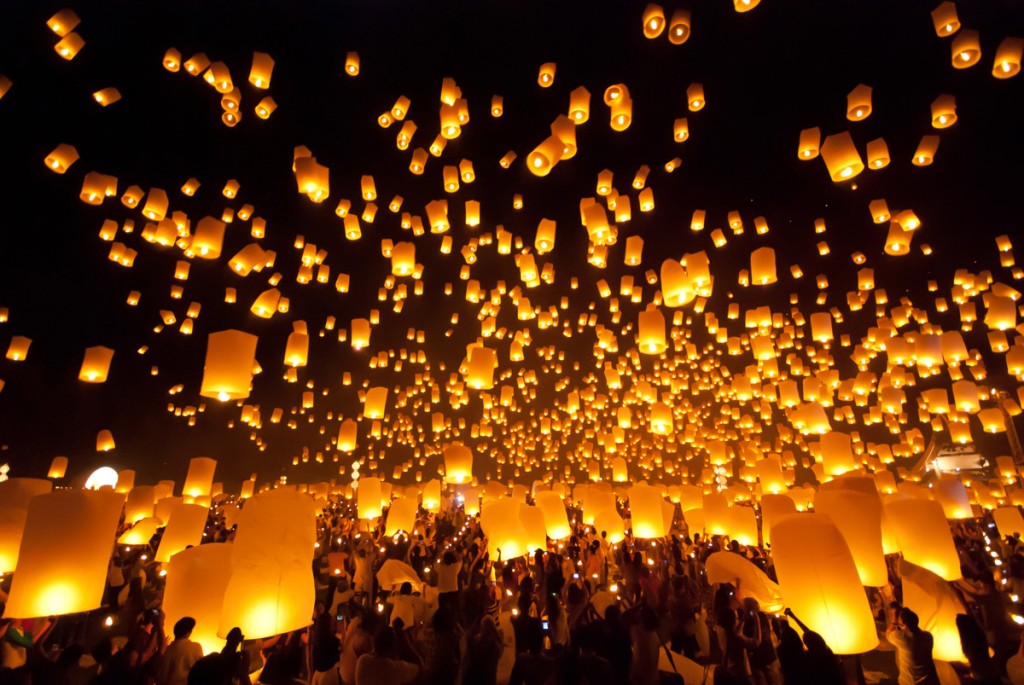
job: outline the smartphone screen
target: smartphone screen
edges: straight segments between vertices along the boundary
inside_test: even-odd
[[[542,622],[542,629],[546,631],[549,630],[549,622],[545,620],[545,621]]]

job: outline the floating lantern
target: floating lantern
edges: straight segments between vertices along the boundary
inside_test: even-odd
[[[45,161],[46,167],[58,174],[64,174],[71,165],[75,163],[79,158],[78,152],[74,146],[67,144],[60,144],[50,153],[46,156]]]
[[[981,55],[981,51],[978,33],[977,31],[964,29],[955,36],[951,44],[951,59],[953,67],[957,69],[964,69],[969,68],[975,65],[980,61]]]
[[[662,499],[660,489],[650,485],[638,484],[630,487],[628,496],[634,537],[641,539],[651,539],[664,537],[667,533],[662,512]]]
[[[110,451],[110,450],[114,449],[115,445],[114,439],[110,430],[106,429],[102,429],[97,433],[96,442],[96,450],[100,452]]]
[[[556,63],[545,63],[540,66],[538,74],[538,84],[544,88],[550,87],[554,81],[556,69]]]
[[[800,134],[798,146],[798,157],[802,160],[810,160],[818,157],[821,137],[821,133],[819,128],[815,127],[802,130]]]
[[[931,122],[933,127],[939,129],[947,128],[953,125],[957,120],[955,98],[951,95],[940,95],[931,103]]]
[[[689,11],[684,9],[676,9],[669,20],[668,37],[669,42],[674,45],[680,45],[684,43],[689,39],[691,32],[691,16]]]
[[[936,501],[913,498],[891,501],[885,504],[886,518],[904,558],[909,562],[927,569],[949,581],[961,578],[960,563],[942,506]]]
[[[274,59],[268,53],[254,52],[249,77],[248,79],[250,84],[259,89],[265,89],[269,88],[272,73],[275,63]]]
[[[643,13],[643,32],[645,37],[649,39],[654,39],[661,35],[665,28],[666,22],[663,8],[659,5],[652,3],[647,5]]]
[[[815,497],[815,512],[828,516],[840,531],[853,557],[861,583],[866,586],[880,587],[888,584],[888,573],[882,548],[882,505],[877,495],[844,488],[821,489]],[[872,482],[870,490],[875,491]]]
[[[689,111],[699,111],[704,108],[705,103],[704,89],[702,83],[691,83],[687,90],[687,99]]]
[[[830,176],[835,183],[849,180],[860,174],[864,168],[864,164],[853,142],[852,138],[848,132],[843,132],[838,134],[827,136],[821,147],[821,155],[826,164]]]
[[[61,479],[65,476],[68,464],[68,458],[65,456],[56,456],[52,461],[46,478],[53,479]]]
[[[558,493],[551,491],[541,491],[536,493],[534,497],[537,509],[542,513],[547,537],[553,540],[562,540],[571,536],[572,530],[569,525],[564,502],[562,498]]]
[[[80,370],[78,378],[83,381],[93,383],[102,383],[106,381],[114,352],[113,349],[101,346],[94,346],[86,349],[83,361]]]
[[[217,460],[207,457],[197,457],[191,459],[183,487],[182,493],[186,500],[210,495],[215,471],[217,464]]]
[[[1020,72],[1022,57],[1024,57],[1024,39],[1020,38],[1006,37],[997,48],[992,73],[995,78],[1002,79],[1011,78]],[[4,89],[0,85],[0,98]]]
[[[155,556],[155,560],[160,563],[166,562],[175,554],[191,546],[198,546],[202,541],[204,531],[206,526],[209,510],[207,506],[182,502],[175,507],[168,518],[165,529]]]
[[[217,634],[224,597],[232,572],[231,560],[234,546],[228,544],[216,543],[192,547],[178,552],[163,566],[166,580],[161,607],[165,615],[165,624],[172,625],[187,615],[197,621],[190,639],[200,644],[206,654],[221,651],[224,641]]]
[[[955,33],[959,30],[961,24],[958,18],[955,2],[947,0],[938,5],[931,13],[934,29],[936,33],[939,37],[947,37]]]
[[[854,121],[860,121],[870,116],[872,109],[871,96],[872,98],[872,88],[864,84],[858,84],[847,96],[847,119]]]
[[[213,398],[223,401],[243,399],[249,396],[255,362],[255,355],[258,337],[238,330],[226,330],[209,334],[200,395],[204,397]]]
[[[445,482],[460,484],[472,481],[473,453],[470,448],[462,444],[457,443],[445,447],[443,452],[445,465]]]
[[[59,42],[53,47],[60,57],[66,60],[72,60],[80,51],[86,42],[76,32],[69,32],[63,36]]]
[[[878,639],[871,610],[863,590],[853,557],[840,531],[828,517],[818,514],[795,514],[780,519],[772,527],[772,552],[785,605],[810,628],[819,634],[836,654],[858,654],[877,648]]]
[[[52,492],[52,484],[48,480],[27,478],[10,478],[0,482],[0,574],[12,573],[16,569],[30,502],[34,497]],[[55,459],[67,459],[62,456]]]

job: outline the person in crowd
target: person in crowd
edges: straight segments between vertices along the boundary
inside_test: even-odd
[[[886,638],[896,649],[899,674],[899,685],[939,685],[939,680],[932,654],[934,640],[932,634],[920,628],[918,614],[903,606],[899,611],[897,621],[890,625],[886,633]]]
[[[195,618],[189,617],[183,617],[177,621],[173,627],[173,633],[174,639],[161,656],[160,662],[156,668],[155,680],[157,685],[188,685],[188,672],[197,661],[203,657],[202,646],[190,639],[196,624]]]
[[[403,632],[403,628],[386,627],[380,631],[374,639],[372,652],[359,656],[355,671],[355,685],[385,685],[411,683],[420,675],[422,663],[413,663],[399,659],[396,655],[400,636]]]

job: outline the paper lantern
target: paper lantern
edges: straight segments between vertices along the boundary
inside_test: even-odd
[[[974,516],[967,491],[963,483],[955,476],[951,474],[943,474],[932,485],[932,493],[934,498],[942,507],[947,519],[968,519]]]
[[[922,137],[912,159],[912,163],[916,166],[929,166],[933,161],[939,145],[939,136],[935,135],[926,135]]]
[[[865,119],[871,114],[872,108],[871,98],[872,94],[872,88],[864,84],[858,84],[847,96],[847,119],[854,121],[859,121]]]
[[[29,348],[31,344],[32,340],[26,337],[20,336],[12,336],[6,355],[7,359],[13,361],[22,361],[26,359]]]
[[[772,531],[772,553],[782,595],[786,605],[810,628],[821,635],[830,648],[837,654],[858,654],[876,649],[878,641],[874,620],[851,553],[840,531],[827,516],[816,514],[795,514],[783,518],[774,524]]]
[[[581,86],[570,92],[570,100],[568,114],[569,118],[577,125],[585,123],[589,118],[591,93],[585,87]]]
[[[204,217],[198,223],[189,249],[196,257],[204,259],[216,259],[220,257],[226,227],[226,223],[210,217]]]
[[[122,98],[120,91],[117,88],[109,87],[94,92],[92,95],[94,100],[100,105],[105,107],[118,101]]]
[[[117,541],[118,545],[129,546],[140,546],[148,544],[157,531],[163,524],[161,520],[155,517],[147,517],[138,521],[128,530],[121,534]]]
[[[489,389],[493,387],[493,375],[498,365],[497,352],[490,348],[476,345],[471,347],[468,354],[466,380],[468,386],[475,389]]]
[[[19,478],[10,478],[0,482],[0,574],[11,573],[16,569],[30,501],[36,496],[48,494],[52,489],[52,483],[43,479]]]
[[[665,28],[666,22],[663,8],[659,5],[652,3],[647,5],[643,13],[643,32],[645,37],[649,39],[654,39],[661,35]]]
[[[444,447],[445,475],[445,482],[459,484],[468,482],[472,479],[473,453],[470,448],[462,444],[457,443]]]
[[[920,620],[920,628],[931,633],[933,639],[932,656],[936,661],[950,662],[955,661],[966,663],[967,660],[962,650],[960,635],[957,625],[957,615],[968,613],[957,592],[943,579],[930,571],[901,559],[898,568],[903,590],[903,605],[916,613]]]
[[[687,97],[688,107],[690,111],[700,111],[705,105],[704,89],[702,83],[691,83],[687,89]]]
[[[126,523],[133,524],[145,518],[154,516],[154,506],[156,499],[156,494],[154,486],[135,486],[128,491],[124,509],[124,517]],[[169,519],[162,519],[162,526],[167,523]]]
[[[535,498],[536,507],[542,514],[547,538],[554,540],[560,540],[568,538],[572,533],[571,527],[569,526],[565,506],[562,498],[558,493],[550,491],[541,491],[536,493]]]
[[[760,610],[769,613],[779,613],[785,608],[779,586],[758,567],[741,555],[725,551],[710,554],[704,563],[708,582],[712,584],[727,583],[738,585],[737,595],[740,599],[751,597],[758,601]]]
[[[57,35],[62,37],[79,25],[80,19],[76,13],[70,8],[65,8],[60,10],[49,18],[46,23],[48,27]]]
[[[665,317],[655,305],[651,304],[647,309],[639,313],[638,330],[638,347],[640,352],[644,354],[662,354],[667,348],[665,325]]]
[[[952,581],[961,578],[960,563],[942,506],[934,501],[915,498],[907,498],[887,502],[884,506],[886,517],[904,558],[909,562],[925,568],[947,580]]]
[[[882,506],[877,494],[869,494],[849,489],[837,488],[820,490],[815,498],[815,512],[829,517],[841,533],[853,557],[861,584],[867,586],[880,587],[888,584],[888,573],[883,552],[881,528]]]
[[[297,326],[289,335],[287,340],[284,361],[287,366],[295,367],[306,366],[308,359],[309,335],[303,330],[299,330]]]
[[[255,486],[255,480],[244,480],[241,485],[239,495],[239,499],[247,499],[253,497]]]
[[[942,129],[947,128],[951,126],[956,122],[957,118],[955,111],[956,107],[954,95],[940,95],[931,103],[931,120],[933,128]]]
[[[118,479],[115,487],[115,491],[126,495],[134,487],[135,475],[135,471],[130,469],[126,469],[118,472]]]
[[[981,57],[981,51],[978,33],[977,31],[964,29],[955,36],[951,44],[951,59],[953,67],[957,69],[964,69],[969,68],[977,64]]]
[[[275,62],[273,58],[268,54],[254,51],[251,68],[248,80],[255,87],[261,89],[265,89],[269,87],[272,73]]]
[[[560,139],[555,135],[551,135],[529,153],[527,157],[527,167],[534,175],[543,177],[548,175],[553,167],[560,161],[564,151],[564,146]]]
[[[829,431],[821,436],[821,449],[824,472],[828,475],[840,475],[856,468],[853,454],[851,437],[847,434],[834,431]]]
[[[106,381],[114,350],[103,346],[94,346],[86,349],[82,365],[81,366],[78,378],[83,381],[93,383],[102,383]]]
[[[1024,535],[1024,517],[1022,517],[1019,509],[1015,506],[1003,506],[996,509],[992,512],[993,520],[997,528],[1000,537],[1005,537],[1017,534]]]
[[[827,136],[821,147],[820,152],[832,180],[836,183],[849,180],[860,174],[864,168],[864,164],[853,142],[852,138],[848,132],[843,132],[838,134]]]
[[[60,144],[51,152],[46,157],[44,161],[47,167],[52,171],[59,174],[64,174],[79,158],[78,152],[74,146],[67,144]]]
[[[602,511],[595,517],[594,526],[599,535],[606,534],[605,537],[610,544],[615,545],[622,541],[625,537],[625,531],[623,519],[619,515],[614,508]]]
[[[169,204],[169,200],[165,190],[158,188],[151,188],[148,194],[146,203],[142,211],[145,217],[156,222],[164,220]]]
[[[486,537],[489,556],[493,560],[508,561],[532,552],[526,532],[520,517],[519,502],[510,498],[503,498],[489,501],[485,498],[480,517],[480,525]]]
[[[747,12],[755,8],[760,2],[760,0],[733,0],[734,4],[734,8],[736,12],[741,13]]]
[[[390,536],[396,535],[401,531],[408,535],[414,533],[418,504],[416,498],[399,497],[391,501],[386,520],[385,535]]]
[[[815,127],[813,128],[803,129],[800,133],[798,148],[798,157],[802,160],[810,160],[818,157],[820,145],[821,133],[819,128]]]
[[[756,285],[768,285],[777,282],[776,263],[776,257],[775,252],[772,248],[766,247],[762,247],[753,251],[751,255],[751,281]]]
[[[713,535],[729,535],[730,513],[730,502],[723,493],[719,492],[704,493],[703,502],[704,528],[707,533]]]
[[[752,507],[744,506],[734,506],[729,508],[728,536],[743,546],[757,546],[759,541],[756,513]]]
[[[689,11],[684,9],[676,9],[669,20],[668,37],[669,42],[674,45],[680,45],[684,43],[689,39],[691,32],[691,16]]]
[[[959,30],[960,26],[955,3],[950,0],[946,0],[938,5],[931,13],[934,29],[936,33],[939,37],[946,37],[955,33]]]
[[[167,521],[165,529],[155,556],[156,561],[162,563],[168,561],[173,555],[190,546],[196,546],[201,544],[209,512],[208,507],[197,504],[182,503],[174,508]]]
[[[200,394],[202,397],[215,398],[221,401],[244,399],[249,396],[255,362],[255,353],[258,340],[257,336],[237,330],[227,330],[209,333]]]
[[[12,82],[9,78],[2,74],[0,74],[0,99],[2,99],[10,89],[12,85]]]
[[[1011,78],[1020,72],[1022,57],[1024,57],[1024,39],[1011,37],[1003,39],[997,48],[992,73],[995,78],[1002,79]],[[0,97],[2,97],[2,87],[0,87]]]
[[[766,494],[761,496],[761,511],[762,533],[763,542],[767,546],[771,546],[771,533],[772,525],[777,521],[788,515],[797,513],[796,504],[792,498],[784,494]]]
[[[64,478],[68,464],[68,458],[65,456],[56,456],[52,461],[46,478],[53,479],[60,479]]]
[[[556,63],[545,63],[540,66],[538,74],[538,85],[544,88],[550,87],[554,81],[556,70]]]
[[[381,500],[382,502],[381,483],[380,478],[370,477],[359,479],[357,494],[357,510],[358,518],[371,520],[380,517],[382,513]]]
[[[310,624],[315,602],[315,589],[313,576],[310,572],[316,541],[316,523],[317,505],[308,495],[284,489],[277,489],[250,499],[243,510],[233,544],[231,563],[232,573],[223,597],[218,635],[225,637],[230,629],[237,626],[248,639],[257,639],[300,629]]]
[[[63,490],[34,497],[30,500],[17,564],[4,614],[7,618],[33,618],[84,612],[99,608],[101,604],[114,537],[120,519],[123,496],[111,491]]]
[[[172,626],[179,620],[187,616],[195,619],[196,625],[190,638],[201,645],[206,655],[223,649],[224,641],[217,635],[224,596],[233,571],[231,563],[233,548],[231,544],[215,543],[193,547],[177,553],[163,566],[166,583],[161,607],[165,615],[165,623]]]
[[[182,491],[183,496],[187,499],[210,495],[214,474],[217,464],[217,460],[207,457],[197,457],[191,459]]]
[[[72,60],[80,51],[85,46],[85,41],[76,32],[69,32],[63,36],[59,42],[53,47],[60,57],[66,60]]]

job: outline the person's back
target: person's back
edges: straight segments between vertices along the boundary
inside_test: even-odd
[[[394,629],[386,628],[375,638],[373,652],[361,655],[356,663],[354,685],[396,685],[400,683],[409,683],[413,681],[419,676],[420,670],[419,665],[393,658],[396,640]]]
[[[202,647],[189,639],[196,624],[195,618],[184,617],[175,624],[173,631],[175,639],[166,649],[160,659],[155,678],[157,685],[187,685],[189,672],[193,664],[203,657]]]
[[[934,642],[933,636],[927,631],[920,629],[918,616],[912,611],[904,607],[899,612],[898,623],[891,627],[886,636],[896,649],[899,672],[899,685],[938,685],[939,681],[932,653]]]

